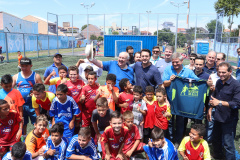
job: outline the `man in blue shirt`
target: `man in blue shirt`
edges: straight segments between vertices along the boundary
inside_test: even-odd
[[[240,59],[239,57],[238,65],[236,66],[232,66],[232,68],[237,70],[236,73],[236,77],[239,82],[240,82]],[[238,56],[240,56],[240,48],[237,49]]]
[[[145,92],[145,88],[150,85],[151,87],[152,85],[155,89],[157,86],[161,86],[163,82],[162,81],[160,73],[156,67],[150,62],[151,52],[150,50],[146,49],[142,49],[141,52],[142,62],[136,62],[134,66],[133,67],[136,77],[136,84],[137,86],[141,86],[144,92]]]
[[[121,79],[126,78],[128,78],[130,83],[133,85],[135,84],[134,79],[134,72],[132,68],[128,66],[127,61],[128,63],[129,58],[129,54],[126,52],[121,52],[119,55],[118,60],[116,61],[105,61],[103,62],[99,60],[93,59],[93,60],[89,62],[91,62],[100,68],[103,68],[104,71],[108,71],[108,74],[115,74],[117,78],[116,80],[116,84],[115,86],[119,88],[120,91],[122,89],[119,87],[119,83]],[[89,60],[89,57],[88,58]]]
[[[215,51],[211,51],[207,54],[206,59],[206,63],[203,69],[204,71],[205,72],[209,74],[211,74],[217,72],[216,69],[216,62],[215,64],[216,58],[216,53]]]
[[[169,93],[169,88],[171,84],[171,83],[176,77],[177,76],[184,78],[189,78],[197,80],[199,80],[199,78],[195,75],[193,71],[187,68],[186,68],[182,65],[183,61],[183,58],[181,54],[179,53],[173,53],[172,56],[172,66],[169,66],[165,69],[162,80],[164,81],[163,83],[168,95],[168,99],[171,100],[172,98],[170,91]],[[175,142],[175,146],[177,149],[182,139],[184,132],[184,118],[186,122],[186,118],[185,118],[181,116],[176,116],[176,123]],[[170,140],[173,141],[173,132],[174,116],[169,122],[169,130]]]
[[[164,54],[164,59],[159,59],[161,60],[157,61],[155,65],[159,71],[161,75],[162,77],[164,72],[164,71],[167,66],[172,66],[172,59],[171,57],[174,51],[174,47],[172,46],[166,46],[166,48]]]
[[[211,115],[213,107],[215,108],[214,120],[213,135],[212,139],[214,153],[213,155],[214,159],[218,159],[223,157],[222,145],[224,144],[225,156],[227,160],[236,160],[235,153],[234,138],[236,134],[236,128],[238,120],[238,110],[240,107],[240,83],[231,76],[232,72],[232,68],[230,64],[226,62],[221,62],[218,67],[218,74],[220,78],[217,82],[214,93],[211,97],[210,104],[210,108],[208,112],[208,120],[211,121]],[[223,139],[224,143],[221,143]]]
[[[156,64],[160,59],[163,59],[159,56],[161,56],[161,54],[159,46],[154,46],[152,49],[152,55],[150,59],[150,61],[153,65],[157,65]]]
[[[51,79],[57,77],[59,77],[58,72],[58,67],[62,65],[66,66],[63,64],[62,63],[62,55],[60,53],[56,53],[53,58],[54,63],[45,70],[44,77],[43,79],[45,80],[53,71],[53,69],[56,73],[56,76],[55,77],[51,77]],[[50,85],[49,87],[49,91],[53,93],[56,93],[56,86],[54,85]]]

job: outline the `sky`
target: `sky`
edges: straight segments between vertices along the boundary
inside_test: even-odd
[[[176,7],[171,4],[171,0],[101,0],[29,0],[0,0],[0,10],[16,16],[22,18],[28,15],[31,15],[41,17],[47,20],[47,12],[53,13],[58,15],[59,26],[62,26],[62,22],[70,22],[72,26],[72,18],[71,14],[74,14],[73,19],[73,26],[81,28],[81,26],[87,23],[87,10],[80,4],[91,5],[92,3],[96,3],[93,7],[88,10],[89,16],[89,23],[95,25],[99,27],[104,25],[104,13],[105,15],[105,26],[110,26],[114,21],[121,28],[121,18],[122,20],[122,26],[127,26],[131,31],[132,26],[136,26],[142,30],[147,30],[149,24],[149,30],[153,32],[157,29],[162,29],[162,23],[167,21],[172,22],[176,25],[176,14],[178,11],[177,7]],[[214,8],[214,4],[217,0],[190,0],[190,12],[189,27],[195,27],[196,23],[196,13],[197,15],[197,27],[205,27],[207,23],[216,18],[216,13]],[[179,19],[178,28],[186,28],[188,27],[186,23],[187,17],[187,3],[179,8]],[[52,14],[48,14],[49,21],[56,22],[56,16]],[[172,0],[175,4],[179,3],[183,3],[183,0]],[[145,11],[152,11],[149,15]],[[123,13],[122,16],[118,13]],[[158,15],[156,13],[162,13]],[[139,17],[140,17],[140,24],[139,21]],[[137,13],[142,13],[140,15]]]

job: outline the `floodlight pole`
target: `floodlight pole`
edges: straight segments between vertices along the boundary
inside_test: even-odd
[[[147,35],[149,35],[149,13],[150,15],[151,11],[146,11],[148,15],[148,28]]]
[[[176,21],[176,27],[175,40],[175,51],[176,53],[177,45],[177,37],[178,23],[179,9],[179,7],[183,6],[188,2],[186,1],[185,1],[181,3],[176,3],[173,1],[169,2],[174,6],[178,8],[178,11]]]
[[[90,5],[84,5],[84,3],[81,3],[82,6],[87,9],[87,39],[88,41],[89,33],[89,18],[88,9],[89,9],[95,5],[95,3],[93,3]]]

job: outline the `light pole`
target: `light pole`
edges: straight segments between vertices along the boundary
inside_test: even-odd
[[[147,35],[149,35],[149,13],[150,15],[151,11],[146,11],[148,15],[148,30]]]
[[[82,6],[87,9],[87,39],[88,41],[89,31],[89,25],[88,27],[89,23],[89,19],[88,10],[89,9],[95,5],[94,1],[91,5],[84,5],[84,3],[81,3]]]
[[[187,3],[189,2],[185,1],[181,3],[176,3],[173,1],[169,2],[174,6],[178,8],[177,18],[176,21],[176,28],[175,41],[175,51],[176,53],[177,45],[177,37],[178,23],[179,9],[179,7],[183,6]]]

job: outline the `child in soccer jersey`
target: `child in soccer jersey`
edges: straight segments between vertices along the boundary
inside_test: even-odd
[[[79,70],[78,69],[76,66],[70,66],[68,69],[70,81],[69,79],[66,83],[66,84],[68,88],[68,93],[67,95],[73,98],[77,104],[81,112],[80,114],[76,115],[75,124],[75,129],[74,133],[78,133],[80,128],[81,117],[82,113],[82,107],[80,103],[80,97],[82,89],[85,84],[82,80],[78,79]]]
[[[144,116],[144,121],[143,138],[144,136],[143,141],[143,142],[147,144],[151,134],[152,129],[153,130],[155,122],[155,109],[157,104],[156,100],[156,96],[154,94],[154,88],[151,86],[147,86],[145,91],[145,95],[146,95],[143,99],[145,100],[147,108],[147,112],[145,118]]]
[[[31,152],[33,160],[34,159],[43,158],[44,153],[45,149],[44,149],[46,145],[46,141],[49,135],[49,132],[47,128],[48,122],[48,121],[47,117],[43,114],[38,116],[37,115],[36,121],[34,125],[34,129],[28,134],[25,140],[25,145],[26,143],[27,149],[30,153]]]
[[[67,77],[68,70],[66,66],[62,65],[58,67],[58,71],[59,77],[55,77],[56,75],[55,69],[54,71],[53,69],[52,73],[50,73],[48,77],[45,79],[44,84],[49,85],[56,85],[56,88],[59,86],[57,85],[64,84],[70,79],[68,78]],[[51,78],[54,77],[56,78]]]
[[[49,112],[50,116],[53,117],[52,124],[53,126],[55,123],[62,122],[64,125],[64,131],[63,136],[69,139],[72,138],[73,134],[74,134],[74,130],[75,116],[79,114],[80,112],[80,111],[78,106],[72,97],[68,96],[67,97],[68,87],[64,84],[60,84],[57,88],[56,92],[56,96],[53,101]]]
[[[135,154],[140,153],[144,151],[143,149],[144,143],[140,142],[140,136],[139,131],[136,125],[134,123],[133,125],[134,117],[134,116],[132,112],[131,111],[127,111],[123,113],[124,126],[125,125],[128,129],[128,134],[126,142],[124,145],[123,150],[124,155],[128,158],[133,157]]]
[[[12,150],[5,154],[5,155],[2,160],[32,160],[32,154],[28,151],[26,149],[26,144],[23,142],[19,142],[15,143],[12,147]]]
[[[116,160],[120,159],[122,160],[127,158],[123,155],[123,154],[122,150],[127,139],[128,129],[127,127],[123,126],[123,123],[122,116],[119,111],[114,111],[111,115],[110,124],[111,125],[107,127],[102,135],[101,140],[101,145],[103,154],[102,159],[106,159],[107,160],[111,159],[112,160]]]
[[[143,147],[144,150],[146,154],[147,159],[150,160],[160,160],[158,159],[165,160],[178,160],[178,154],[176,149],[172,143],[171,141],[164,137],[164,133],[162,129],[156,127],[156,128],[153,129],[151,133],[151,139],[149,139],[148,144]]]
[[[100,97],[96,102],[97,109],[96,109],[92,112],[92,116],[91,119],[92,125],[96,134],[96,136],[98,144],[98,151],[101,152],[102,152],[101,145],[101,139],[100,139],[106,127],[110,125],[109,120],[110,122],[110,116],[113,111],[110,108],[109,110],[107,99],[104,97]]]
[[[205,160],[209,160],[211,159],[209,147],[207,141],[206,141],[202,138],[204,137],[206,133],[206,129],[204,125],[202,124],[196,124],[192,125],[189,135],[183,139],[178,149],[179,153],[180,153],[184,160]]]
[[[10,106],[6,100],[4,100],[0,99],[0,159],[8,152],[11,146],[15,143],[19,141],[20,137],[21,137],[23,124],[22,119],[18,113],[14,110],[10,110]]]
[[[91,136],[91,131],[89,127],[85,127],[81,128],[78,134],[78,135],[73,136],[70,143],[69,144],[66,153],[66,158],[68,159],[72,159],[77,160],[75,159],[93,160],[97,160],[99,159],[93,138]]]
[[[11,75],[10,74],[6,74],[1,77],[1,85],[2,89],[0,89],[0,99],[3,99],[7,101],[10,106],[10,109],[17,111],[22,118],[23,116],[23,105],[25,102],[21,94],[18,90],[12,88],[12,84],[13,80]]]
[[[115,88],[116,80],[116,75],[114,74],[108,74],[106,77],[106,85],[104,86],[100,86],[98,90],[97,89],[97,94],[94,100],[95,101],[100,97],[106,97],[108,101],[108,105],[111,110],[115,111],[115,103],[119,102],[118,101],[119,90],[116,86]]]
[[[122,91],[123,89],[123,92],[119,94],[118,103],[120,105],[118,105],[121,109],[121,113],[122,115],[125,111],[129,110],[132,111],[133,107],[133,97],[132,88],[133,88],[131,83],[130,83],[129,79],[125,78],[123,78],[119,83],[119,85],[121,89]]]
[[[133,91],[134,100],[133,104],[133,108],[132,112],[134,116],[134,123],[137,127],[138,128],[141,139],[143,138],[143,130],[144,118],[145,114],[146,116],[147,110],[146,104],[144,100],[142,100],[142,95],[143,91],[141,86],[134,86]]]
[[[168,122],[171,118],[171,112],[170,108],[166,103],[167,96],[166,93],[165,89],[161,87],[157,88],[155,92],[156,92],[156,98],[158,102],[157,103],[155,110],[155,126],[164,130],[164,133],[166,137],[166,131],[168,128]]]
[[[47,91],[45,91],[45,86],[43,84],[37,83],[33,86],[33,88],[32,105],[35,110],[37,116],[40,116],[38,115],[43,114],[47,116],[48,120],[50,120],[49,112],[51,105],[52,102],[55,97],[55,94],[51,92]]]
[[[64,137],[63,138],[64,127],[63,123],[59,122],[61,123],[55,123],[50,130],[50,136],[48,138],[46,145],[46,149],[43,157],[44,157],[45,160],[64,160],[66,155],[66,151],[68,144],[68,139]]]
[[[100,87],[95,83],[97,79],[97,75],[96,72],[92,71],[90,71],[87,78],[88,80],[88,84],[83,87],[81,95],[80,102],[83,104],[82,109],[82,127],[87,127],[91,126],[92,132],[93,130],[91,122],[91,118],[93,110],[97,109],[96,108],[96,102],[94,100],[96,96],[97,89]],[[92,136],[94,136],[93,134]]]

